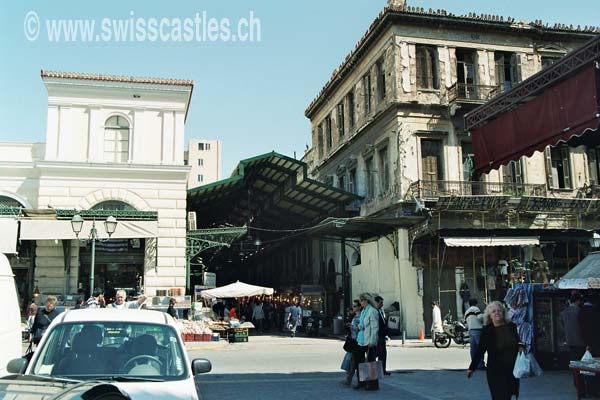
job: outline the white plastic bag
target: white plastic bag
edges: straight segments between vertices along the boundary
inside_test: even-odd
[[[543,371],[537,362],[532,353],[530,353],[526,355],[529,359],[531,368],[531,376],[540,377],[543,373]]]
[[[591,354],[587,349],[581,360],[581,361],[592,360],[593,358]],[[591,376],[595,376],[595,373],[587,371],[580,371],[580,374],[585,375]]]
[[[517,356],[513,371],[513,374],[515,378],[519,379],[523,378],[528,377],[530,373],[531,367],[530,361],[524,353],[520,351]]]

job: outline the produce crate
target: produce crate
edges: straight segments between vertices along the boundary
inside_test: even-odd
[[[230,336],[229,337],[229,343],[247,342],[248,342],[248,336],[242,337],[237,337],[232,335]]]
[[[248,340],[248,329],[246,328],[233,328],[228,330],[228,339],[230,343],[239,342],[247,342]]]

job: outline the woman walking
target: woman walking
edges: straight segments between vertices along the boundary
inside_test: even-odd
[[[347,351],[347,357],[349,357],[349,362],[346,370],[347,374],[344,382],[347,386],[351,385],[355,371],[357,371],[356,354],[360,350],[357,342],[357,338],[359,330],[360,316],[362,308],[359,300],[354,300],[352,307],[352,319],[349,325],[350,331],[349,336],[352,343],[351,349]]]
[[[359,298],[362,309],[359,321],[357,340],[360,349],[357,351],[355,359],[356,365],[365,362],[365,352],[367,362],[371,362],[375,361],[377,354],[376,348],[377,348],[379,324],[379,315],[374,303],[371,293],[362,293]],[[360,373],[357,369],[357,375],[359,379],[359,384],[353,388],[358,389],[363,387],[367,390],[379,390],[379,383],[377,379],[363,382],[360,381]]]
[[[508,320],[505,307],[499,301],[494,301],[487,306],[484,315],[484,325],[482,329],[480,342],[475,355],[469,367],[467,377],[470,379],[487,351],[488,356],[487,365],[487,380],[492,400],[510,400],[513,395],[519,396],[519,380],[512,375],[518,351],[523,349],[519,342],[516,325]]]

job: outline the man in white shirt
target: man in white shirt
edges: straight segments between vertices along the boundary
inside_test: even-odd
[[[473,360],[475,356],[480,340],[483,326],[483,314],[477,306],[478,302],[476,299],[469,299],[469,307],[465,313],[465,318],[469,331],[470,352],[471,360]],[[479,369],[483,369],[486,367],[482,359],[478,367]]]
[[[137,301],[133,301],[127,302],[125,300],[127,296],[125,290],[118,290],[116,294],[116,298],[115,302],[107,306],[107,308],[126,309],[139,309],[144,302],[145,302],[146,298],[145,296],[140,296]]]
[[[432,324],[431,328],[432,334],[432,339],[436,338],[435,337],[435,333],[439,333],[443,332],[443,324],[441,315],[441,311],[436,302],[432,302],[431,304],[432,308]]]

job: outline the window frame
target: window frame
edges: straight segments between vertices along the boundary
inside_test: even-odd
[[[120,114],[113,114],[106,119],[104,125],[103,148],[103,161],[108,162],[121,164],[130,162],[132,125],[128,118]],[[126,150],[118,150],[118,147],[124,147],[118,145],[126,142]],[[121,138],[124,131],[126,131],[126,141]],[[114,138],[110,139],[106,136],[110,133],[114,134]],[[107,144],[109,144],[112,143],[112,150],[107,150]],[[110,121],[116,119],[116,125],[110,125]],[[126,125],[119,125],[119,121],[124,121]],[[111,159],[107,156],[111,153]],[[118,155],[122,155],[119,159]]]
[[[333,147],[332,134],[332,126],[331,115],[328,115],[325,119],[324,121],[325,125],[325,139],[326,145],[328,152]]]
[[[573,190],[572,167],[570,153],[570,149],[568,145],[561,145],[559,146],[550,146],[546,147],[545,151],[547,182],[548,189],[561,190]],[[553,170],[555,161],[557,163],[561,162],[562,176],[562,183],[561,181],[558,166],[556,166],[557,172],[556,182],[554,182]]]
[[[386,74],[385,67],[385,60],[383,55],[376,63],[377,85],[377,89],[378,101],[383,101],[386,97],[386,85],[385,72]]]
[[[440,90],[439,64],[437,47],[425,45],[416,45],[415,51],[416,57],[416,85],[418,89],[429,90]]]
[[[337,104],[337,120],[338,134],[340,138],[344,137],[345,135],[345,116],[344,103],[343,101]]]
[[[362,78],[363,88],[364,106],[365,116],[369,115],[371,111],[372,96],[371,77],[370,70]]]
[[[348,128],[350,129],[354,128],[355,124],[355,92],[354,90],[350,90],[346,96],[348,104]]]

